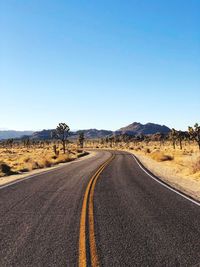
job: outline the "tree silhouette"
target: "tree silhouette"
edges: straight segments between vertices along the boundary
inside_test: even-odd
[[[80,147],[83,148],[84,144],[85,137],[84,136],[84,132],[80,132],[79,135],[79,139],[78,139]]]
[[[53,137],[58,138],[60,140],[61,140],[63,148],[63,152],[65,155],[66,149],[66,143],[70,129],[68,125],[64,123],[59,123],[59,124],[56,129],[53,133]]]
[[[169,138],[172,142],[173,148],[175,149],[177,137],[177,132],[173,127],[171,131],[169,134]]]
[[[200,151],[200,127],[197,122],[194,126],[195,127],[190,127],[189,125],[188,130],[188,131],[191,139],[197,142],[199,149]]]

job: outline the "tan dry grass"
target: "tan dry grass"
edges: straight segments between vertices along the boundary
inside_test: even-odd
[[[61,147],[58,147],[59,154],[57,155],[54,154],[52,146],[48,146],[44,148],[31,148],[27,149],[23,147],[10,149],[0,148],[0,177],[18,173],[22,173],[31,171],[37,169],[45,168],[53,166],[57,164],[62,163],[68,162],[75,159],[81,154],[77,152],[77,149],[75,145],[71,145],[69,148],[69,153],[63,154]]]
[[[157,150],[153,152],[151,154],[150,152],[150,157],[155,160],[159,162],[168,161],[169,161],[173,160],[173,156],[165,154],[164,152]]]

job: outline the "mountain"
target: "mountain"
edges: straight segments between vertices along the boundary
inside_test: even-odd
[[[78,138],[80,132],[84,133],[86,139],[92,139],[103,138],[107,136],[111,136],[114,134],[122,134],[135,135],[139,135],[143,134],[144,135],[151,134],[162,133],[166,134],[170,132],[170,128],[164,125],[162,125],[151,123],[143,124],[136,122],[133,123],[114,132],[113,131],[105,130],[90,129],[84,130],[73,131],[69,133],[69,139],[73,140]],[[50,130],[44,130],[35,132],[31,131],[0,131],[0,140],[2,139],[17,138],[21,138],[27,136],[28,136],[32,139],[43,140],[47,140],[52,138],[52,133],[54,130],[52,129],[48,129]]]
[[[116,131],[117,133],[133,135],[142,135],[140,134],[146,135],[151,134],[162,133],[166,134],[170,132],[170,128],[166,127],[168,126],[156,124],[152,123],[142,124],[138,122],[135,122],[125,127],[123,127]]]
[[[111,131],[105,130],[89,129],[87,130],[82,130],[74,131],[69,133],[69,139],[77,139],[81,131],[82,132],[84,133],[85,138],[90,139],[101,138],[105,137],[109,135],[111,135],[114,133]],[[38,139],[42,140],[51,139],[52,133],[54,130],[52,129],[50,130],[44,130],[36,132],[32,134],[31,139]]]
[[[45,130],[44,128],[44,130],[35,132],[32,134],[30,138],[32,139],[47,140],[52,138],[52,131],[53,133],[54,129]]]
[[[0,140],[14,138],[20,138],[25,135],[29,136],[33,134],[33,131],[22,131],[6,130],[1,130],[0,133]]]
[[[81,131],[82,132],[83,132],[86,139],[94,139],[103,138],[107,136],[111,136],[114,134],[121,134],[138,135],[142,134],[146,135],[147,134],[163,133],[167,133],[171,130],[166,126],[152,123],[143,124],[135,122],[114,132],[113,131],[105,130],[90,129],[84,130],[73,131],[69,133],[69,139],[74,140],[72,139],[77,139]],[[37,139],[44,140],[51,139],[53,129],[49,130],[44,130],[32,133],[31,139]]]
[[[74,137],[77,136],[78,138],[79,133],[82,132],[84,133],[85,138],[90,139],[98,138],[102,138],[113,134],[113,132],[108,130],[101,130],[93,129],[90,129],[86,130],[82,130],[82,131],[80,130],[74,133]]]

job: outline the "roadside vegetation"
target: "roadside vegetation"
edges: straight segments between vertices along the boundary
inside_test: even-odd
[[[52,132],[52,140],[31,140],[28,136],[21,139],[11,139],[5,140],[0,142],[0,177],[10,176],[9,175],[25,173],[36,169],[40,169],[54,166],[60,163],[68,162],[80,157],[86,155],[87,153],[83,151],[84,141],[84,135],[82,134],[80,135],[78,140],[73,142],[68,140],[68,134],[70,130],[69,126],[64,123],[60,123],[54,132]]]

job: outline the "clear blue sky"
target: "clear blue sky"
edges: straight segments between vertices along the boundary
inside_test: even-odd
[[[17,129],[35,129],[52,128],[56,126],[58,122],[67,122],[72,129],[96,128],[117,129],[134,121],[159,123],[180,129],[184,129],[189,125],[200,121],[200,0],[129,0],[125,1],[111,0],[84,1],[46,0],[0,0],[0,128]]]

